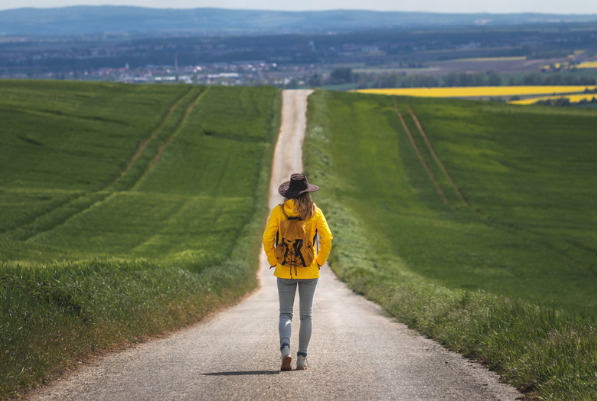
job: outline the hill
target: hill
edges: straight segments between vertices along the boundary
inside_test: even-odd
[[[588,22],[597,21],[597,15],[509,14],[451,14],[412,12],[382,12],[359,10],[341,10],[298,12],[255,10],[234,10],[214,8],[179,9],[157,9],[137,7],[102,6],[75,6],[71,7],[45,9],[23,8],[0,11],[0,35],[65,35],[103,33],[158,33],[239,34],[288,33],[319,33],[356,31],[372,29],[387,29],[432,26],[499,25],[513,25],[535,23]]]
[[[594,200],[597,195],[595,110],[530,106],[447,99],[413,98],[317,91],[311,97],[304,159],[308,174],[314,182],[323,182],[328,189],[317,196],[337,240],[330,262],[336,274],[354,290],[376,301],[397,318],[454,350],[475,359],[484,361],[523,391],[536,391],[542,400],[594,399],[597,387],[597,319],[597,259]]]
[[[175,85],[136,85],[0,80],[0,113],[3,123],[0,151],[0,297],[0,400],[95,353],[197,321],[209,311],[233,301],[255,287],[261,225],[267,211],[266,198],[274,139],[278,130],[280,93],[271,87],[234,88]]]

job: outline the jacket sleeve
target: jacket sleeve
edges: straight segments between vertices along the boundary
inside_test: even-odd
[[[277,266],[277,260],[275,256],[275,247],[274,249],[275,238],[278,231],[278,219],[275,213],[275,209],[273,209],[271,213],[264,232],[263,237],[263,243],[264,249],[268,262],[270,266]]]
[[[317,264],[320,266],[324,264],[327,260],[329,255],[332,248],[332,243],[333,237],[326,220],[322,212],[321,211],[316,226],[319,236],[320,234],[320,249],[317,255]]]

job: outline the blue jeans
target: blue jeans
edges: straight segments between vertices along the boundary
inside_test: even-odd
[[[312,330],[312,314],[314,294],[318,279],[287,279],[277,278],[277,282],[279,297],[280,311],[279,326],[280,344],[281,348],[286,345],[290,346],[291,331],[293,312],[293,308],[297,285],[298,285],[300,314],[299,347],[298,352],[306,357]]]

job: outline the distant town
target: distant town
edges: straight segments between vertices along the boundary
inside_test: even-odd
[[[1,79],[48,79],[102,81],[133,83],[176,83],[231,86],[248,85],[269,85],[274,86],[305,85],[305,81],[292,77],[314,74],[320,69],[314,66],[279,66],[275,63],[267,63],[262,61],[246,62],[220,63],[187,66],[169,65],[150,65],[132,68],[127,63],[122,67],[103,67],[57,72],[49,71],[37,73],[7,72],[0,75]]]
[[[494,26],[475,23],[474,25],[383,29],[362,28],[358,31],[318,33],[250,34],[179,32],[111,33],[48,35],[0,35],[0,79],[36,79],[87,80],[134,83],[176,83],[218,85],[270,85],[283,88],[328,87],[343,89],[386,87],[556,84],[595,84],[597,69],[591,66],[597,61],[597,22],[569,22],[556,25],[531,23]]]

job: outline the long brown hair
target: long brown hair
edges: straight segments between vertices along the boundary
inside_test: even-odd
[[[312,200],[309,192],[306,192],[296,198],[292,198],[294,201],[295,208],[299,215],[302,220],[306,220],[310,219],[314,216],[316,208],[315,204]]]

